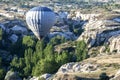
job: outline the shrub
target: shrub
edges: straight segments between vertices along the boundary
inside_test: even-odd
[[[100,77],[100,80],[109,80],[109,78],[106,73],[101,73],[99,77]]]

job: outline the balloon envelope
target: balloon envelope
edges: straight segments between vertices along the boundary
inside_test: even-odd
[[[29,10],[26,14],[26,22],[28,26],[38,39],[40,40],[40,38],[46,36],[48,32],[49,32],[51,27],[55,24],[56,20],[56,17],[54,12],[50,9],[46,7],[42,7],[38,6],[39,7],[35,7]]]

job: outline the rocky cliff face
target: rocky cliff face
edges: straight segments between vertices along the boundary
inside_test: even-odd
[[[118,71],[112,79],[109,80],[120,80],[120,70],[118,70]]]
[[[94,14],[96,13],[88,14],[83,14],[78,11],[79,12],[75,12],[77,18],[80,18],[82,20],[97,20],[97,17],[101,15],[102,14]]]
[[[60,67],[58,71],[53,78],[56,80],[56,78],[60,75],[65,76],[66,74],[71,76],[74,75],[74,76],[79,75],[79,78],[82,80],[99,80],[100,76],[100,75],[105,76],[109,75],[108,76],[107,79],[104,80],[119,80],[119,71],[116,75],[115,73],[119,70],[120,66],[120,57],[119,59],[120,54],[112,54],[115,53],[120,53],[120,17],[119,17],[120,15],[117,14],[117,17],[116,14],[108,15],[110,16],[105,18],[105,16],[103,15],[96,15],[96,16],[88,14],[83,15],[78,13],[80,15],[76,15],[75,19],[76,18],[78,18],[78,17],[84,20],[88,20],[88,22],[83,25],[84,31],[78,38],[77,41],[84,40],[88,45],[89,49],[89,53],[93,52],[95,53],[99,52],[101,54],[97,54],[97,57],[89,58],[81,62],[73,62],[65,64]],[[106,52],[108,53],[112,53],[111,55],[105,54]],[[82,77],[85,77],[85,79],[82,79]],[[106,75],[102,75],[104,74],[105,71]]]
[[[77,40],[77,41],[81,40],[85,40],[86,42],[87,44],[88,42],[88,47],[90,48],[94,46],[101,46],[102,44],[102,47],[104,43],[105,44],[109,45],[110,52],[114,52],[115,51],[119,53],[120,48],[118,44],[119,44],[119,39],[118,39],[120,35],[120,21],[119,23],[120,18],[118,16],[116,21],[116,17],[115,17],[111,19],[106,19],[102,20],[104,19],[94,20],[89,20],[84,26],[84,31]]]
[[[98,65],[97,64],[85,63],[76,63],[72,62],[74,63],[68,63],[62,66],[61,67],[58,71],[58,73],[68,73],[81,72],[81,73],[84,72],[85,73],[86,72],[87,73],[96,71],[98,69]]]
[[[110,46],[109,44],[110,52],[115,52],[120,53],[120,34],[119,34],[117,35],[116,35],[110,38],[109,40]]]
[[[112,55],[105,55],[92,58],[89,58],[83,61],[79,62],[73,62],[65,64],[60,67],[58,71],[53,78],[55,80],[59,80],[57,79],[55,79],[64,75],[65,76],[66,74],[70,76],[74,76],[73,75],[78,77],[81,79],[74,79],[77,80],[99,80],[101,76],[105,76],[103,77],[107,76],[105,77],[108,78],[103,80],[119,80],[120,74],[119,67],[120,69],[120,57],[119,59],[120,54],[116,54]],[[62,80],[64,79],[59,79],[61,80]],[[60,74],[61,76],[59,76]]]

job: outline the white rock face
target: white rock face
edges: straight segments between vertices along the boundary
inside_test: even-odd
[[[30,80],[38,80],[40,78],[38,77],[34,77],[30,78]]]
[[[119,47],[120,43],[119,44],[120,40],[119,38],[120,32],[120,22],[119,24],[116,20],[116,22],[113,20],[97,20],[93,21],[87,21],[89,22],[84,25],[84,29],[85,31],[79,36],[81,37],[78,37],[77,41],[81,40],[85,40],[85,41],[88,45],[89,48],[95,45],[99,46],[100,45],[104,43],[106,44],[110,44],[110,50],[111,52],[115,50],[118,52],[120,52],[119,49],[120,51],[120,45]]]
[[[29,79],[32,80],[39,80],[40,78],[44,78],[45,80],[49,80],[49,79],[52,75],[47,73],[45,74],[44,74],[39,77],[33,77]]]
[[[17,72],[8,71],[5,77],[5,80],[23,80],[18,76]]]
[[[41,74],[40,78],[44,78],[45,80],[49,80],[47,79],[53,75],[47,73],[42,75]]]
[[[4,31],[6,29],[4,25],[2,24],[0,24],[0,29],[1,27]]]
[[[64,20],[66,20],[68,15],[68,12],[67,12],[62,11],[58,12],[57,16],[56,14],[57,22],[63,23],[64,25]]]
[[[68,12],[64,12],[62,11],[58,13],[60,17],[60,18],[65,19],[67,18]]]
[[[120,18],[114,18],[116,19],[112,19],[115,21],[120,22]]]
[[[117,35],[116,35],[110,38],[109,40],[110,46],[109,44],[110,52],[115,52],[120,53],[120,34],[119,34]]]
[[[98,65],[89,63],[77,63],[71,62],[73,63],[68,63],[60,67],[60,68],[57,73],[65,73],[78,72],[84,72],[88,73],[89,72],[96,71],[98,69]]]
[[[92,21],[97,20],[97,16],[98,18],[101,14],[102,13],[97,14],[99,13],[95,13],[87,14],[88,13],[84,14],[79,11],[74,11],[76,12],[72,12],[66,17],[71,18],[75,17],[74,18],[74,19],[87,20],[91,20]]]
[[[9,38],[13,44],[14,43],[17,42],[18,38],[18,36],[14,34],[12,34]]]
[[[80,18],[82,20],[97,20],[96,16],[97,17],[101,15],[102,14],[93,14],[95,13],[91,14],[83,14],[78,11],[76,12],[75,13],[77,18]]]
[[[19,34],[27,34],[28,31],[27,30],[25,27],[22,27],[18,25],[15,26],[10,29],[14,32],[12,33]]]
[[[57,36],[57,35],[65,38],[71,40],[75,40],[76,39],[76,35],[75,37],[74,33],[70,32],[69,27],[68,25],[65,25],[60,27],[54,26],[52,27],[50,31],[50,34],[48,35],[50,39],[51,38]]]

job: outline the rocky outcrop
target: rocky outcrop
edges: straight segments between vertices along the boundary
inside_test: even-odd
[[[120,80],[120,70],[117,70],[119,71],[115,74],[114,78],[110,79],[111,80]]]
[[[33,77],[28,80],[49,80],[49,79],[52,75],[47,73],[45,74],[44,74],[39,77]]]
[[[90,20],[98,20],[99,16],[101,16],[102,13],[81,13],[81,11],[77,10],[79,11],[71,11],[71,13],[66,17],[71,18],[75,20],[85,20],[83,21]]]
[[[19,37],[15,34],[12,34],[9,38],[9,40],[13,43],[17,42],[18,38]]]
[[[70,42],[66,42],[68,43],[62,43],[64,44],[57,45],[53,48],[56,50],[54,51],[60,53],[64,50],[68,50],[73,51],[76,46],[74,46],[74,44]]]
[[[64,21],[68,19],[67,18],[68,12],[60,11],[59,11],[56,16],[57,16],[57,22],[60,23],[64,24]]]
[[[110,52],[115,52],[120,53],[120,34],[119,34],[117,35],[116,35],[110,38],[109,40],[110,46],[109,44]]]
[[[7,37],[2,37],[2,44],[5,48],[7,46],[8,48],[11,43],[15,44],[13,43],[15,43],[21,38],[25,35],[27,35],[29,33],[27,28],[25,27],[25,23],[23,21],[19,20],[7,20],[0,23],[0,28],[2,28],[2,34],[6,36]],[[33,35],[32,33],[31,35]]]
[[[50,30],[50,34],[49,32],[48,36],[50,39],[56,36],[60,36],[65,38],[66,39],[71,40],[75,40],[76,38],[76,37],[73,32],[72,33],[69,29],[69,26],[67,25],[63,25],[59,26],[53,26]]]
[[[40,78],[38,77],[33,77],[28,80],[38,80]]]
[[[64,74],[60,74],[62,75],[55,75],[53,79],[51,80],[82,80],[82,79],[74,75]]]
[[[69,73],[82,72],[86,72],[87,73],[95,71],[98,69],[98,65],[89,63],[76,63],[72,62],[74,63],[68,63],[60,67],[60,68],[57,73]]]
[[[8,71],[5,77],[5,80],[22,80],[18,75],[18,73],[16,72]]]
[[[66,74],[70,75],[74,75],[78,74],[79,75],[80,79],[80,80],[99,80],[98,78],[105,80],[110,80],[108,79],[113,78],[113,76],[116,72],[117,71],[119,72],[115,75],[118,76],[119,76],[120,71],[118,71],[120,66],[120,57],[119,59],[120,54],[113,54],[111,55],[106,55],[98,56],[93,58],[89,58],[80,62],[73,62],[65,64],[60,67],[58,71],[55,75],[58,75],[55,77],[58,79],[57,77],[62,78],[62,74],[63,75],[67,75]],[[120,77],[118,77],[118,80],[119,80]],[[81,79],[81,78],[85,78],[83,79]],[[113,79],[116,80],[116,79],[117,78]],[[59,76],[60,74],[61,76]],[[61,80],[63,79],[60,79]]]
[[[48,77],[49,79],[52,75],[47,73],[42,75],[41,74],[40,78],[45,78],[43,79],[48,80]]]
[[[10,62],[12,59],[12,55],[10,54],[11,53],[4,50],[1,50],[0,48],[0,57],[2,57],[2,59],[6,62]]]
[[[16,25],[10,29],[12,32],[12,33],[17,34],[27,34],[28,32],[26,28],[18,25]]]
[[[96,18],[102,14],[94,14],[96,13],[88,14],[83,14],[78,11],[79,12],[75,12],[76,14],[76,18],[80,18],[82,20],[96,20],[98,19]]]
[[[110,45],[108,46],[111,52],[113,52],[114,51],[119,53],[120,48],[119,46],[120,42],[119,44],[120,29],[120,24],[118,21],[119,16],[117,19],[117,22],[114,18],[110,20],[107,19],[101,20],[102,19],[98,20],[90,20],[85,24],[84,25],[84,29],[85,31],[79,36],[81,37],[78,37],[77,41],[83,40],[87,43],[89,48],[93,47],[94,46],[100,46],[104,44]]]

